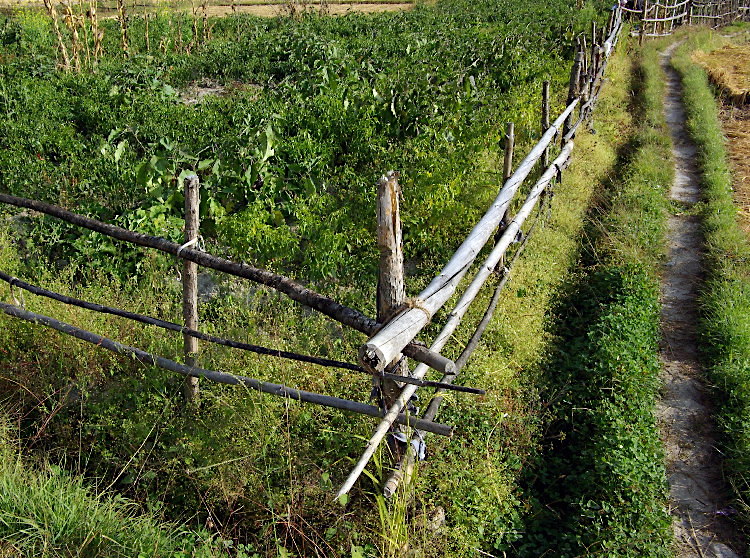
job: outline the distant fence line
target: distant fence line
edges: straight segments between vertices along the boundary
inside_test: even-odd
[[[640,37],[661,37],[671,35],[677,27],[684,25],[704,25],[715,29],[732,23],[736,21],[750,21],[750,0],[668,0],[664,2],[654,2],[647,0],[635,0],[623,8],[624,13],[630,14],[630,19],[640,22]]]
[[[30,209],[119,240],[172,254],[193,267],[183,274],[183,314],[186,324],[181,325],[59,294],[25,282],[0,271],[0,279],[17,288],[67,304],[152,325],[183,334],[185,364],[154,355],[45,316],[27,311],[21,304],[0,303],[0,310],[7,315],[48,327],[120,354],[128,354],[144,364],[157,366],[195,379],[185,393],[188,403],[197,396],[197,377],[240,386],[274,395],[382,418],[359,460],[337,494],[347,494],[394,423],[406,424],[417,431],[412,442],[419,440],[423,431],[449,436],[453,428],[433,422],[441,402],[440,392],[449,389],[481,395],[483,390],[452,385],[481,339],[514,265],[536,226],[536,222],[523,233],[523,226],[571,160],[576,131],[592,115],[600,93],[608,60],[620,36],[623,10],[614,9],[605,28],[593,26],[589,45],[584,37],[578,39],[565,110],[550,124],[549,82],[544,83],[542,98],[542,137],[513,172],[512,161],[514,146],[512,125],[506,137],[504,183],[492,205],[440,273],[416,298],[405,299],[402,245],[398,201],[398,175],[391,172],[381,178],[378,187],[378,245],[382,251],[378,285],[378,319],[374,319],[283,276],[242,263],[237,263],[206,253],[195,246],[198,233],[197,211],[199,200],[197,175],[185,178],[186,237],[182,245],[101,222],[40,201],[0,193],[0,203]],[[199,265],[261,284],[370,337],[359,349],[359,365],[268,348],[205,334],[198,331],[196,272]],[[278,384],[197,367],[197,339],[260,354],[372,374],[382,394],[381,407],[291,388]],[[491,301],[460,357],[455,362],[439,354],[490,277],[502,275]],[[484,246],[493,238],[495,243],[429,349],[415,339],[457,289]],[[423,418],[410,416],[407,404],[419,387],[438,388]],[[406,451],[384,491],[390,496],[400,480],[408,475],[414,462],[414,453]],[[535,167],[540,175],[511,219],[510,206]],[[440,382],[424,380],[430,368],[442,373]],[[411,373],[405,368],[405,355],[419,363]],[[510,247],[517,247],[512,258],[503,265]],[[552,149],[558,152],[549,164]]]

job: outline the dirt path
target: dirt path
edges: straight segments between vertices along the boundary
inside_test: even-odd
[[[698,217],[677,213],[669,219],[669,259],[662,277],[662,327],[663,397],[657,411],[666,452],[674,530],[677,544],[677,554],[680,558],[705,557],[733,558],[744,551],[726,514],[730,512],[726,487],[723,481],[720,455],[716,449],[715,428],[712,403],[701,378],[703,374],[698,360],[696,329],[697,311],[696,302],[701,280],[702,239]],[[695,164],[696,149],[685,128],[685,115],[681,100],[681,84],[678,76],[668,63],[676,43],[662,53],[661,64],[667,79],[665,111],[674,146],[675,178],[669,197],[687,207],[700,200],[699,174]]]

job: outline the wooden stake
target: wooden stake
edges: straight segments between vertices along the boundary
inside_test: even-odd
[[[639,40],[639,45],[642,46],[645,39],[647,22],[646,21],[648,13],[648,0],[643,0],[643,5],[641,17],[641,26]]]
[[[503,184],[509,179],[512,174],[514,149],[515,144],[514,127],[514,122],[507,122],[506,127],[505,145],[504,154]]]
[[[542,117],[541,119],[542,135],[549,129],[550,123],[550,102],[549,98],[550,90],[550,81],[546,79],[543,83],[542,96]],[[549,148],[546,147],[542,155],[542,168],[547,168],[549,161]]]
[[[398,173],[391,171],[380,178],[377,185],[378,202],[377,207],[377,244],[380,251],[380,259],[377,292],[377,321],[385,324],[398,312],[403,309],[405,301],[405,290],[401,224],[400,220],[399,199],[401,191],[398,181]],[[381,390],[383,407],[389,408],[394,404],[401,388],[394,380],[381,380],[375,375],[373,384]],[[408,374],[407,363],[399,356],[386,366],[392,374],[403,375]]]
[[[197,279],[198,267],[196,263],[185,260],[183,264],[182,280],[183,284],[183,315],[185,327],[194,330],[198,330],[198,296]],[[185,209],[185,243],[192,245],[196,243],[199,233],[199,227],[200,183],[197,175],[190,175],[185,178],[184,187]],[[195,367],[197,363],[198,341],[195,337],[183,333],[185,364],[190,367]],[[183,386],[183,394],[186,404],[196,404],[199,393],[198,376],[186,376]]]
[[[574,63],[571,69],[568,98],[567,103],[569,105],[576,99],[578,98],[580,93],[579,86],[584,57],[584,53],[581,49],[576,52]],[[572,111],[566,119],[563,128],[563,136],[567,135],[572,123]]]

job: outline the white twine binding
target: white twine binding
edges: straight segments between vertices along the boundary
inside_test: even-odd
[[[196,249],[200,251],[204,251],[203,238],[200,234],[185,243],[179,247],[176,253],[176,256],[180,257],[181,252],[185,249],[197,244]]]

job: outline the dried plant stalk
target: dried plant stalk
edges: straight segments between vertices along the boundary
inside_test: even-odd
[[[117,0],[118,18],[121,29],[121,45],[124,57],[129,57],[128,24],[125,0]]]
[[[62,68],[67,71],[70,69],[71,65],[69,54],[63,37],[60,29],[57,11],[51,0],[44,0],[44,4],[49,16],[51,17],[53,24],[53,28],[57,39],[58,49],[62,58]]]

